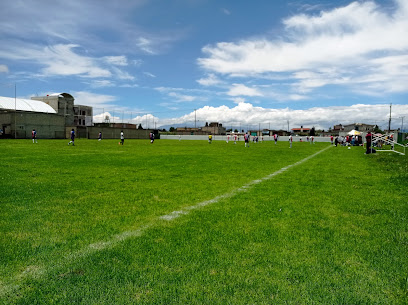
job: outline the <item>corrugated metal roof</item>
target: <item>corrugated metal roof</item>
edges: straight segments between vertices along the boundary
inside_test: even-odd
[[[24,111],[38,112],[49,113],[56,113],[56,112],[52,107],[45,103],[40,101],[34,100],[22,99],[18,99],[7,97],[0,97],[0,109],[4,109]]]

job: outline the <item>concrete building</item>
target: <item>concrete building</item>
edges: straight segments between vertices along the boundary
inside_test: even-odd
[[[299,128],[292,128],[291,130],[293,134],[297,135],[301,135],[306,136],[310,134],[311,128],[305,128],[302,126]]]
[[[65,93],[61,93],[59,94],[55,94],[37,97],[31,97],[31,99],[43,102],[48,105],[52,107],[56,112],[58,114],[65,117],[65,123],[66,127],[72,127],[93,126],[93,110],[91,106],[77,105],[74,104],[75,99],[71,94]]]
[[[64,117],[60,115],[49,105],[39,101],[6,97],[0,97],[0,128],[3,132],[0,132],[0,137],[7,138],[31,138],[31,130],[36,129],[39,138],[65,138],[65,124]]]
[[[74,111],[74,126],[93,126],[93,108],[89,106],[79,105],[74,105],[73,109]]]
[[[373,132],[376,126],[377,125],[373,125],[362,123],[354,123],[352,124],[345,125],[344,124],[342,132],[343,131],[346,133],[351,131],[352,130],[356,130],[362,132],[369,132],[367,131]]]
[[[5,97],[0,97],[0,127],[2,131],[0,136],[4,138],[30,138],[32,129],[36,129],[39,138],[65,138],[69,137],[69,131],[73,128],[89,127],[93,125],[93,112],[92,107],[74,104],[74,97],[66,92],[60,94],[56,94],[38,97],[32,97],[31,100]]]
[[[220,135],[226,135],[226,128],[223,127],[222,124],[221,124],[217,122],[211,122],[209,125],[206,121],[206,125],[200,129],[207,134]]]

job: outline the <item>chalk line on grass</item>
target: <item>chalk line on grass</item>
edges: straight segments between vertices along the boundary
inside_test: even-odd
[[[9,279],[8,284],[0,281],[0,296],[10,293],[20,288],[19,281],[29,278],[38,278],[66,264],[87,256],[95,252],[114,247],[116,245],[130,238],[140,236],[149,228],[153,226],[153,224],[148,224],[132,231],[126,231],[113,236],[110,240],[93,243],[79,250],[63,256],[62,255],[61,259],[47,266],[39,267],[41,266],[29,266],[23,272],[19,274],[13,279]],[[212,199],[200,202],[192,206],[185,207],[184,209],[173,211],[169,214],[163,215],[158,218],[162,220],[171,221],[183,215],[187,215],[190,211],[216,203],[224,199],[230,198],[242,192],[247,192],[253,186],[269,180],[293,167],[301,164],[309,160],[324,151],[330,148],[332,146],[329,146],[299,161],[284,167],[262,178],[254,180],[242,186],[227,193],[217,196]]]
[[[197,204],[193,206],[189,206],[181,210],[171,212],[171,213],[158,217],[161,219],[169,221],[173,220],[183,215],[188,214],[190,210],[194,210],[198,208],[206,206],[210,204],[218,202],[221,200],[233,197],[239,193],[248,191],[252,186],[259,184],[265,181],[269,180],[293,167],[303,163],[314,157],[320,153],[330,148],[332,146],[328,146],[328,147],[319,151],[314,154],[307,157],[297,162],[282,168],[262,178],[254,180],[240,187],[222,195],[220,195],[210,200],[204,201]]]

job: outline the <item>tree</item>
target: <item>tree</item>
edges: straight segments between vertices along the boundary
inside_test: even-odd
[[[236,133],[239,131],[236,129],[233,131]]]
[[[313,126],[310,131],[310,136],[315,136],[315,129]]]
[[[138,129],[143,129],[142,124],[141,126],[141,122],[138,127]]]
[[[374,133],[383,133],[383,131],[378,127],[380,126],[376,125],[375,126],[373,130]]]
[[[175,132],[176,130],[174,127],[170,127],[169,132]]]

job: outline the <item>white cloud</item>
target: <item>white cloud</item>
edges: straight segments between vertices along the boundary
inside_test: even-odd
[[[77,45],[60,45],[50,46],[43,49],[43,53],[36,53],[32,55],[38,62],[47,66],[42,70],[45,75],[78,75],[86,77],[110,77],[111,73],[109,70],[99,67],[93,58],[80,55],[72,51]]]
[[[126,88],[135,88],[139,87],[139,85],[134,83],[135,84],[124,84],[119,86],[119,87]]]
[[[190,127],[195,120],[201,122],[199,126],[212,121],[221,123],[226,127],[234,126],[234,128],[240,125],[244,128],[250,126],[258,128],[260,123],[261,128],[282,129],[286,130],[288,121],[291,128],[303,126],[308,127],[313,127],[326,130],[336,124],[344,124],[360,123],[377,124],[381,128],[386,129],[388,125],[389,109],[389,104],[374,105],[358,104],[350,106],[316,107],[303,110],[294,110],[289,108],[279,109],[256,107],[249,103],[241,102],[236,106],[231,108],[226,106],[214,107],[206,106],[179,118],[161,119],[157,122],[160,126],[172,124],[189,124]],[[392,117],[396,118],[401,116],[401,114],[408,114],[408,105],[392,105]],[[401,119],[393,119],[393,126],[400,127],[401,123]]]
[[[152,78],[156,78],[157,77],[153,74],[149,72],[143,72],[143,74],[147,76]]]
[[[124,55],[120,56],[106,56],[102,58],[103,60],[112,65],[123,66],[127,66],[128,64],[128,62],[126,56],[122,56]]]
[[[7,66],[5,65],[0,65],[0,73],[8,73],[9,71]]]
[[[112,123],[116,122],[117,123],[125,123],[138,125],[141,124],[143,128],[155,128],[159,119],[151,114],[146,114],[142,115],[132,116],[132,113],[128,112],[115,111],[104,111],[93,116],[93,122],[96,123],[108,122]]]
[[[91,82],[90,85],[92,88],[96,88],[113,87],[115,85],[112,81],[108,80],[95,80]]]
[[[174,92],[170,92],[169,94],[168,92],[168,96],[175,99],[175,101],[180,102],[191,102],[197,99],[195,96],[185,95]]]
[[[0,57],[1,57],[13,60],[28,61],[34,62],[44,67],[41,71],[44,76],[67,75],[75,75],[85,77],[110,77],[112,72],[100,66],[97,59],[79,54],[73,51],[80,46],[72,44],[62,45],[64,44],[58,44],[53,46],[41,47],[34,45],[23,44],[14,50],[8,49],[0,49]]]
[[[248,87],[242,84],[233,84],[229,91],[228,90],[227,95],[232,96],[263,96],[257,89]]]
[[[136,60],[132,60],[132,64],[137,67],[139,67],[144,63],[143,60],[139,59],[134,59]]]
[[[85,105],[87,106],[91,106],[95,108],[111,107],[115,107],[114,102],[116,102],[116,97],[114,96],[108,95],[96,94],[91,92],[79,91],[75,91],[71,93],[75,99],[75,104]]]
[[[24,47],[18,48],[14,51],[9,50],[2,52],[0,48],[0,57],[7,58],[12,60],[29,61],[34,62],[44,67],[41,71],[41,76],[76,76],[90,78],[115,78],[121,80],[133,80],[136,78],[118,67],[123,67],[129,65],[126,56],[105,56],[101,58],[87,56],[81,53],[82,49],[80,46],[72,44],[59,44],[40,48],[35,45],[26,45]],[[100,84],[109,82],[107,81],[99,81]]]
[[[223,84],[223,80],[222,82],[215,74],[211,73],[205,78],[202,78],[196,81],[200,84],[204,86],[214,86],[218,85]]]
[[[153,49],[153,43],[151,40],[144,37],[139,37],[135,43],[136,46],[141,50],[149,54],[155,54],[155,52]]]
[[[294,92],[307,92],[328,85],[336,85],[353,87],[355,81],[363,78],[368,80],[373,75],[379,75],[378,70],[384,75],[382,82],[386,82],[387,86],[395,81],[398,85],[390,87],[389,92],[408,92],[408,86],[399,85],[408,82],[406,59],[408,55],[408,5],[406,1],[398,0],[394,11],[390,13],[372,1],[360,2],[353,2],[346,6],[322,12],[318,15],[299,14],[284,20],[285,32],[282,38],[273,38],[269,37],[245,39],[235,42],[220,42],[214,45],[207,45],[202,50],[206,57],[198,58],[198,64],[208,72],[234,76],[258,78],[267,75],[278,75],[284,73],[289,73],[288,79],[296,82],[293,87]],[[380,82],[374,81],[366,84],[366,88],[381,91],[383,87]],[[298,72],[313,74],[313,79],[296,76]],[[337,75],[322,72],[323,67],[336,71]],[[364,83],[359,83],[360,89]],[[292,72],[293,79],[289,78]]]
[[[131,75],[127,72],[122,70],[115,67],[112,67],[112,71],[118,79],[123,80],[134,80],[135,78],[135,77]]]
[[[209,92],[205,90],[195,89],[173,88],[169,87],[159,87],[155,88],[155,90],[161,93],[167,97],[167,98],[176,103],[198,101],[206,101],[208,100],[207,96]],[[166,108],[171,108],[170,106]],[[173,104],[170,105],[174,106]],[[164,105],[163,102],[162,105]]]
[[[236,98],[232,98],[232,101],[236,104],[244,103],[245,102],[245,98],[239,97],[234,97]]]

